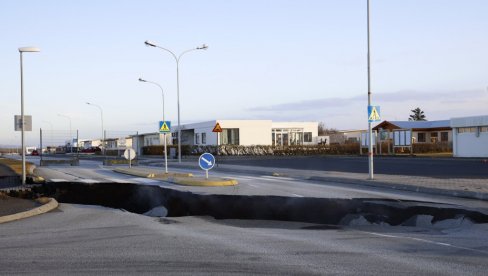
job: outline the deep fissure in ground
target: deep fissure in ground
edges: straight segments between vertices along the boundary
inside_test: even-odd
[[[217,219],[243,219],[292,221],[336,225],[344,225],[357,218],[361,217],[374,224],[386,223],[390,225],[402,225],[416,216],[423,215],[432,217],[432,223],[449,219],[466,218],[475,223],[488,223],[488,216],[478,211],[461,208],[451,205],[414,201],[400,201],[396,200],[364,198],[360,199],[304,198],[273,196],[214,195],[202,195],[154,186],[148,186],[135,184],[105,183],[88,184],[63,182],[64,183],[46,183],[40,187],[34,188],[33,192],[56,198],[59,202],[102,206],[121,209],[136,213],[142,214],[156,207],[163,206],[167,209],[169,217],[188,216],[211,216]]]

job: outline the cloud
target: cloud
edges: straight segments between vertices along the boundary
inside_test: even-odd
[[[431,103],[451,103],[464,104],[475,101],[478,99],[488,96],[487,91],[477,90],[451,91],[433,92],[406,90],[389,93],[373,93],[372,96],[374,104],[389,103],[394,103],[417,102],[413,105],[420,106]],[[327,98],[303,101],[267,106],[255,107],[248,109],[248,111],[255,112],[277,112],[295,110],[293,111],[306,110],[322,110],[325,108],[344,108],[366,103],[367,99],[367,95],[360,95],[347,98]]]
[[[381,114],[382,120],[407,120],[412,108],[420,107],[425,112],[429,120],[445,120],[454,117],[470,116],[488,114],[488,92],[481,90],[435,91],[409,91],[405,90],[389,93],[373,93],[373,104],[381,106]],[[367,114],[366,110],[367,100],[367,95],[359,95],[346,98],[326,98],[278,104],[247,109],[246,113],[248,118],[259,119],[270,119],[276,121],[318,121],[325,122],[327,126],[339,129],[365,129],[367,125]]]

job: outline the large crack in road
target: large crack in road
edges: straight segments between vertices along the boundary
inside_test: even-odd
[[[162,206],[167,209],[167,216],[171,217],[186,216],[211,216],[217,219],[244,219],[293,221],[332,225],[344,225],[379,224],[417,226],[460,224],[467,221],[471,223],[488,223],[488,215],[477,210],[464,208],[460,206],[427,202],[384,199],[359,198],[353,199],[323,198],[300,198],[276,196],[209,195],[203,195],[154,186],[147,186],[134,184],[104,183],[87,184],[81,183],[58,182],[44,184],[40,187],[35,188],[35,192],[56,198],[59,202],[92,205],[99,205],[113,208],[124,209],[131,212],[142,214]]]

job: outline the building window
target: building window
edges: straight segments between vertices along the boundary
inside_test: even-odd
[[[304,132],[304,142],[312,142],[312,132]]]
[[[200,134],[199,133],[195,133],[195,144],[198,145],[199,143],[200,138]]]
[[[275,146],[298,145],[303,144],[303,129],[295,128],[292,128],[288,129],[272,129],[272,145]]]
[[[239,129],[223,129],[222,134],[222,144],[225,145],[239,145]]]
[[[476,129],[478,128],[474,127],[462,127],[458,128],[458,133],[472,133],[476,132]]]
[[[202,133],[202,137],[201,135],[202,140],[202,144],[206,144],[206,133]]]
[[[481,126],[480,128],[480,132],[488,132],[488,126]]]
[[[426,142],[426,133],[418,133],[417,141],[420,142]]]
[[[448,132],[441,132],[441,142],[447,142],[448,140],[448,136],[449,138]]]
[[[435,143],[438,142],[438,132],[433,132],[429,135],[431,135],[431,143]]]

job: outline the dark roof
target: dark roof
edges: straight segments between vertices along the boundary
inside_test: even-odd
[[[451,129],[450,120],[440,120],[438,121],[384,121],[373,128],[376,130],[380,128],[391,129],[410,129],[417,130],[440,129]]]

